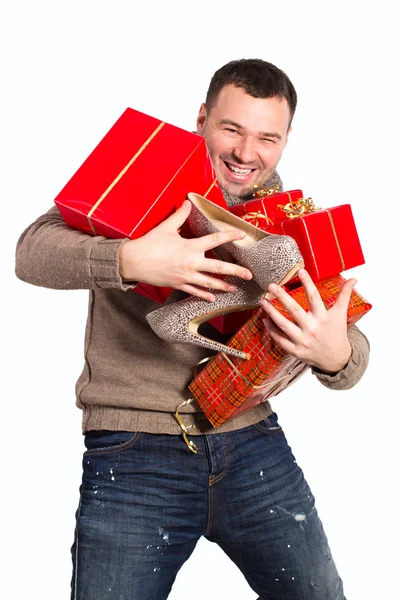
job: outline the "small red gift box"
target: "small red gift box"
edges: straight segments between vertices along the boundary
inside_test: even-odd
[[[291,236],[296,241],[303,256],[306,269],[315,282],[329,277],[365,263],[362,250],[350,204],[346,204],[327,209],[316,209],[311,199],[304,199],[301,190],[294,190],[289,192],[276,194],[252,200],[230,208],[231,212],[249,221],[254,225],[271,233]]]
[[[249,222],[253,225],[265,231],[281,234],[280,222],[287,219],[286,215],[279,207],[279,205],[285,205],[289,203],[293,204],[303,196],[302,190],[293,190],[286,192],[282,192],[246,201],[241,204],[233,206],[229,208],[230,212],[240,217]]]
[[[194,191],[225,208],[227,207],[218,184],[205,142],[202,137],[135,110],[127,108],[54,200],[67,224],[91,234],[104,236],[108,238],[139,238],[160,223],[182,204],[188,193]],[[162,302],[171,294],[172,288],[157,288],[146,285],[145,295],[153,294],[154,299]]]
[[[263,324],[266,314],[260,307],[229,341],[227,345],[250,354],[250,360],[244,360],[221,353],[215,355],[189,385],[189,389],[210,422],[215,427],[247,410],[276,395],[293,383],[307,370],[308,366],[284,351],[272,338]],[[335,302],[339,292],[346,280],[340,275],[315,283],[325,305],[329,309]],[[353,288],[350,299],[347,316],[348,325],[354,324],[373,307]],[[303,287],[299,286],[289,293],[305,310],[309,310],[308,300]],[[294,320],[275,297],[272,302],[283,315],[290,320]]]
[[[313,281],[319,281],[365,263],[350,204],[344,204],[330,209],[320,210],[291,219],[287,219],[281,223],[282,233],[295,239],[305,262],[305,267]]]

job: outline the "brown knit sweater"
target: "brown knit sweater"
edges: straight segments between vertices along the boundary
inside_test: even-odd
[[[119,273],[119,248],[127,240],[114,240],[91,236],[66,226],[57,208],[53,207],[25,230],[18,241],[16,259],[16,274],[22,280],[34,285],[57,289],[90,289],[90,299],[84,347],[84,367],[76,385],[77,406],[83,410],[83,431],[96,430],[121,430],[157,433],[180,434],[180,429],[173,415],[178,404],[191,396],[186,386],[192,381],[192,367],[211,352],[189,344],[170,344],[159,339],[144,320],[147,313],[158,308],[158,304],[131,290],[134,286],[123,283]],[[355,325],[347,330],[352,349],[352,355],[347,367],[333,376],[312,371],[322,384],[334,390],[348,389],[359,381],[368,364],[369,346],[367,339]],[[215,429],[209,423],[195,402],[182,411],[185,425],[196,424],[197,433],[214,433],[238,429],[255,423],[271,414],[271,407],[268,401]],[[182,292],[174,292],[167,301],[172,302],[182,296]]]

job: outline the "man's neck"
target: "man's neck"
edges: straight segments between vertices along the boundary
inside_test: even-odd
[[[237,205],[242,203],[249,198],[248,196],[244,197],[238,197],[231,194],[222,188],[221,188],[225,200],[228,206],[232,206]],[[279,191],[283,191],[283,184],[281,179],[277,171],[274,171],[270,178],[263,184],[267,187],[271,187],[278,183],[279,185]]]

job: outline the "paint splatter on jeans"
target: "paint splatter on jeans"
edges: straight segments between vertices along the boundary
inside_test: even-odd
[[[218,544],[239,568],[261,600],[344,600],[342,583],[335,566],[314,502],[314,498],[294,457],[274,414],[265,421],[238,431],[195,437],[200,452],[196,455],[190,452],[180,436],[119,432],[87,435],[85,441],[87,449],[83,461],[83,476],[75,539],[72,551],[74,569],[72,581],[72,600],[163,600],[167,598],[179,569],[192,553],[201,535]],[[207,584],[207,573],[203,573],[204,588],[208,599],[213,600],[212,589]]]

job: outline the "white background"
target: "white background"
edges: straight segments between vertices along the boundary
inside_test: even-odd
[[[398,582],[399,543],[398,452],[398,300],[393,292],[399,280],[397,270],[399,228],[398,199],[399,92],[395,20],[392,2],[223,2],[121,2],[43,2],[12,2],[0,15],[1,69],[1,200],[2,364],[2,534],[3,560],[2,597],[9,599],[38,598],[46,600],[69,598],[70,554],[81,473],[80,466],[83,441],[80,431],[80,411],[74,406],[74,385],[83,365],[83,338],[87,304],[87,291],[55,291],[36,288],[18,281],[13,273],[15,244],[21,231],[52,204],[55,196],[127,106],[137,109],[184,128],[191,130],[213,72],[231,59],[258,57],[273,62],[290,75],[300,99],[290,140],[279,169],[287,189],[299,188],[325,208],[351,202],[367,263],[346,274],[358,277],[357,288],[375,307],[359,324],[371,341],[371,365],[361,382],[349,392],[331,392],[308,375],[273,404],[313,492],[349,600],[399,599]],[[256,598],[241,575],[218,548],[202,540],[180,573],[171,594],[171,599]]]

